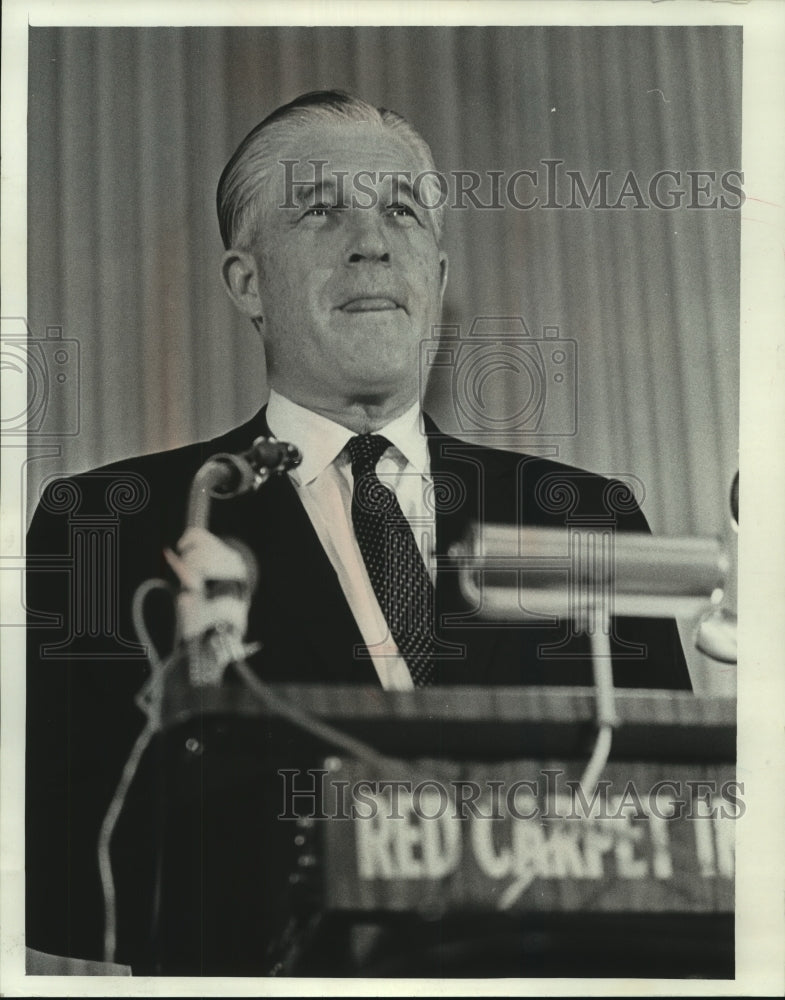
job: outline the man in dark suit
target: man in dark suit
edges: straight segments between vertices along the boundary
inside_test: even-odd
[[[184,533],[190,486],[199,467],[216,452],[240,453],[271,433],[302,448],[303,464],[252,493],[214,503],[210,530],[216,537],[237,539],[253,556],[258,577],[248,612],[247,642],[263,645],[248,662],[264,681],[376,684],[393,691],[433,685],[591,684],[589,644],[568,625],[488,627],[465,609],[447,554],[475,522],[563,527],[576,517],[613,531],[648,531],[642,512],[620,484],[541,458],[492,450],[444,436],[420,408],[419,345],[438,322],[448,263],[441,246],[442,215],[427,184],[433,161],[424,140],[401,117],[333,92],[305,96],[271,115],[240,144],[219,183],[218,210],[226,250],[222,270],[227,291],[263,336],[271,394],[269,404],[248,423],[210,442],[122,462],[48,487],[29,534],[28,797],[28,945],[57,954],[99,957],[100,888],[94,850],[97,830],[143,719],[133,700],[149,674],[147,652],[134,634],[131,608],[140,583],[171,574],[165,553],[188,573],[208,539]],[[674,622],[627,619],[613,623],[614,679],[619,686],[689,688],[689,680]],[[172,610],[150,594],[153,644],[167,653],[176,631]],[[130,925],[153,906],[144,890],[134,911],[120,916]],[[136,945],[118,955],[133,962]]]

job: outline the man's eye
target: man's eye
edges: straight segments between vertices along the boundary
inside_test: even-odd
[[[325,203],[322,203],[317,205],[312,206],[304,211],[303,215],[313,217],[326,217],[337,208],[337,206]]]
[[[416,219],[417,215],[411,207],[407,205],[397,203],[389,206],[388,211],[389,214],[395,217],[400,217],[404,218],[407,217]]]

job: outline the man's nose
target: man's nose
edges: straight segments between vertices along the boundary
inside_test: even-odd
[[[388,264],[390,260],[390,250],[388,240],[383,228],[383,221],[370,209],[356,208],[348,224],[347,261],[352,264],[367,261],[377,261]]]

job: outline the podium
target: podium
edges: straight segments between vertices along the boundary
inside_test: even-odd
[[[734,822],[744,813],[743,786],[735,781],[735,704],[729,699],[702,699],[676,691],[628,690],[616,692],[617,725],[610,757],[596,789],[582,789],[579,780],[595,734],[595,694],[590,688],[435,688],[406,694],[354,687],[275,686],[275,696],[360,744],[356,754],[283,718],[241,687],[172,688],[163,707],[164,727],[152,751],[157,757],[160,870],[149,970],[165,974],[421,976],[546,976],[733,977]]]

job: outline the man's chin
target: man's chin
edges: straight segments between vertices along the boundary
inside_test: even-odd
[[[411,374],[411,366],[401,366],[398,372],[384,365],[383,359],[379,358],[374,369],[361,371],[347,371],[343,385],[356,401],[376,405],[380,405],[388,401],[410,401],[410,406],[417,398],[417,385],[412,383]]]

